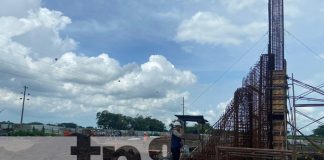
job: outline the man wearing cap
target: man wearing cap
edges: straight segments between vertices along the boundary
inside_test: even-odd
[[[180,150],[182,146],[182,144],[181,140],[183,137],[183,130],[181,126],[181,123],[177,121],[175,122],[174,123],[174,128],[172,129],[171,136],[171,148],[172,156],[172,160],[179,160],[180,156]]]

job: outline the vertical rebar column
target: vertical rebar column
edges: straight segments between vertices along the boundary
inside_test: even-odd
[[[272,123],[270,131],[272,135],[270,148],[279,149],[285,149],[286,143],[286,115],[286,87],[287,83],[285,78],[286,74],[286,68],[284,56],[284,17],[283,0],[269,0],[269,54],[274,56],[274,62],[269,68],[271,84],[267,88],[271,91],[270,96],[271,98],[270,103],[270,107],[271,113],[269,113],[271,123]]]
[[[284,9],[283,0],[269,0],[269,54],[274,54],[275,56],[275,70],[284,70],[285,67],[284,62]]]

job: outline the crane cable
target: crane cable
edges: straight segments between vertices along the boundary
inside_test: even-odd
[[[255,43],[242,54],[239,58],[224,71],[219,77],[203,90],[190,104],[190,106],[191,106],[208,91],[220,80],[237,64],[238,63],[253,49],[259,44],[268,33],[267,31],[266,33],[261,36]]]
[[[320,56],[321,55],[316,52],[305,43],[301,40],[295,36],[295,35],[290,32],[286,30],[285,31],[287,34],[288,32],[288,36],[289,35],[304,47],[311,53],[316,57],[324,61],[324,57]]]

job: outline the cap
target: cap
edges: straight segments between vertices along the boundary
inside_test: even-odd
[[[179,121],[175,121],[174,124],[174,126],[181,126],[181,123]]]

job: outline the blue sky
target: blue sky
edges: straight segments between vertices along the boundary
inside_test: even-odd
[[[1,43],[1,73],[3,74],[0,85],[0,105],[8,109],[0,115],[0,121],[5,120],[19,121],[20,100],[15,100],[24,85],[29,85],[32,98],[26,105],[26,121],[58,122],[73,121],[85,125],[95,125],[95,112],[105,109],[132,116],[139,114],[150,115],[168,123],[175,118],[173,114],[181,112],[181,97],[185,96],[187,114],[203,114],[213,123],[223,111],[226,104],[231,98],[236,88],[240,86],[242,79],[257,60],[261,53],[266,53],[267,37],[267,0],[172,0],[141,0],[137,1],[115,0],[91,0],[87,1],[73,0],[42,0],[15,1],[3,0],[0,14],[3,25],[0,35],[3,39]],[[324,60],[318,57],[324,55],[324,15],[324,2],[317,0],[304,1],[300,0],[285,0],[285,26],[287,30],[314,50],[318,56],[313,54],[289,35],[285,34],[286,42],[285,47],[289,75],[293,72],[298,79],[317,85],[323,82]],[[316,117],[324,114],[323,109],[305,109],[307,113]],[[191,103],[216,80],[216,83],[196,101]],[[315,125],[304,131],[309,132]],[[245,56],[235,64],[242,55]],[[249,53],[245,52],[253,46]],[[234,64],[233,68],[227,71]]]

